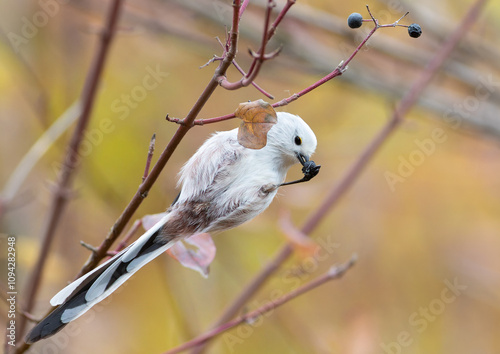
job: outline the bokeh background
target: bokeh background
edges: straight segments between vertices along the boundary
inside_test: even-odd
[[[392,135],[356,183],[311,235],[327,250],[320,262],[298,251],[270,280],[246,307],[246,312],[324,273],[331,266],[358,254],[358,263],[340,280],[332,281],[279,308],[253,325],[246,325],[214,340],[209,353],[500,353],[500,158],[500,1],[489,1],[480,17],[397,131]],[[391,23],[410,10],[403,24],[418,23],[424,28],[422,38],[410,39],[405,28],[380,29],[342,75],[282,109],[302,116],[317,134],[319,143],[314,160],[322,165],[321,173],[311,182],[285,188],[268,211],[251,222],[215,237],[218,252],[207,280],[164,255],[144,268],[116,294],[82,318],[70,330],[32,347],[32,353],[160,353],[205,331],[250,280],[287,241],[277,222],[282,211],[290,211],[294,224],[300,227],[386,122],[396,104],[467,12],[473,1],[369,1],[373,14],[383,23]],[[215,37],[224,38],[225,28],[231,24],[231,0],[146,1],[130,0],[124,3],[119,29],[107,61],[80,164],[73,185],[72,197],[57,232],[33,316],[45,314],[50,297],[74,277],[90,253],[78,241],[98,245],[134,194],[141,181],[150,137],[156,132],[156,155],[165,147],[177,127],[165,121],[165,115],[184,118],[212,75],[216,65],[198,68],[221,51]],[[109,1],[39,1],[0,2],[1,39],[0,44],[0,181],[2,262],[5,266],[6,234],[17,236],[17,277],[20,301],[39,249],[41,230],[48,213],[52,187],[74,124],[52,143],[13,195],[11,174],[36,141],[77,100],[81,92]],[[279,100],[305,88],[335,68],[341,60],[346,59],[373,25],[367,22],[358,31],[347,28],[346,19],[354,11],[367,16],[365,1],[300,1],[291,9],[270,46],[284,45],[281,55],[263,67],[257,82]],[[135,217],[163,211],[176,195],[177,170],[213,131],[235,128],[239,122],[232,120],[190,130]],[[242,21],[239,62],[246,69],[250,62],[246,48],[258,48],[263,22],[263,1],[252,1]],[[252,87],[230,92],[219,88],[199,116],[206,118],[232,113],[240,102],[265,98]],[[160,72],[154,90],[140,90],[149,71]],[[0,318],[6,324],[7,304],[1,301]],[[298,166],[289,174],[289,179],[301,176]],[[233,67],[229,79],[240,78]],[[0,279],[5,285],[6,271],[0,271]],[[277,0],[279,10],[285,1]]]

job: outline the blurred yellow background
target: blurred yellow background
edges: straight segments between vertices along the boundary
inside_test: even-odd
[[[335,280],[283,306],[253,325],[245,325],[215,339],[208,352],[217,353],[500,353],[500,178],[500,2],[491,0],[478,20],[403,123],[389,139],[359,179],[312,235],[329,255],[319,262],[298,254],[291,258],[249,303],[246,312],[324,273],[328,268],[357,254],[360,260],[341,280]],[[464,16],[473,1],[370,1],[373,16],[388,24],[410,11],[402,23],[419,23],[424,31],[420,39],[409,38],[406,28],[380,29],[353,61],[346,73],[281,109],[302,116],[317,134],[318,148],[313,160],[322,165],[321,173],[309,183],[286,187],[263,215],[240,227],[214,237],[218,251],[207,280],[164,255],[150,264],[101,306],[76,321],[70,330],[33,346],[32,353],[161,353],[205,331],[286,241],[277,221],[282,210],[291,211],[294,225],[301,226],[389,118],[393,108]],[[98,245],[137,190],[142,178],[150,137],[156,132],[155,160],[178,128],[164,116],[183,118],[211,78],[217,64],[198,68],[222,50],[214,37],[224,38],[225,27],[231,24],[231,1],[132,1],[125,1],[118,29],[105,68],[73,186],[72,197],[59,226],[33,314],[38,317],[46,313],[50,298],[77,274],[90,253],[78,241]],[[79,98],[109,1],[39,1],[1,2],[0,85],[0,200],[9,192],[5,187],[13,171],[38,138]],[[285,46],[277,59],[266,62],[256,82],[280,100],[314,83],[346,59],[373,26],[370,22],[355,31],[347,27],[347,15],[356,11],[367,17],[365,1],[298,1],[285,19],[269,47]],[[38,253],[40,232],[47,216],[52,188],[74,124],[41,157],[10,201],[0,209],[0,233],[17,236],[18,285],[20,300]],[[163,211],[177,194],[176,183],[178,169],[213,131],[232,129],[240,123],[233,120],[190,129],[134,218]],[[263,1],[252,1],[242,19],[238,63],[246,69],[251,61],[246,49],[258,49],[263,23]],[[240,102],[265,98],[251,86],[234,92],[218,88],[198,118],[207,118],[233,113]],[[298,165],[289,174],[288,181],[301,176]],[[2,302],[0,316],[6,324],[7,305]],[[237,80],[240,74],[231,67],[228,78]],[[278,0],[277,10],[286,2]]]

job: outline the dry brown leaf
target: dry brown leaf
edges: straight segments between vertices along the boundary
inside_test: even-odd
[[[267,133],[277,121],[277,116],[273,107],[268,103],[260,99],[252,102],[241,103],[235,113],[236,117],[243,119],[238,131],[238,142],[243,146],[252,149],[260,149],[266,146],[267,142]]]

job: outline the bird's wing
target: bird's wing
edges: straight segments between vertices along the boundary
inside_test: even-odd
[[[180,174],[179,183],[183,185],[180,195],[176,201],[180,203],[188,199],[195,199],[199,196],[206,193],[208,189],[212,186],[217,178],[217,183],[221,183],[220,179],[231,172],[230,168],[239,162],[245,155],[251,152],[246,149],[237,142],[237,130],[218,132],[205,142],[183,167]]]

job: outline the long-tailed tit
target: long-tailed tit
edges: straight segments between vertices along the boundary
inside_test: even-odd
[[[272,201],[281,185],[289,184],[284,182],[288,169],[299,161],[303,166],[304,179],[292,183],[310,180],[318,173],[319,167],[309,160],[317,145],[317,140],[312,130],[300,117],[287,113],[277,112],[277,123],[268,131],[266,147],[257,150],[245,148],[237,141],[237,129],[216,133],[206,141],[182,168],[179,182],[182,186],[180,194],[163,218],[131,245],[92,271],[71,283],[54,296],[50,302],[53,306],[60,306],[35,326],[27,336],[25,341],[32,343],[54,334],[108,296],[143,266],[171,247],[177,240],[201,233],[212,233],[230,229],[250,220],[266,209]]]

